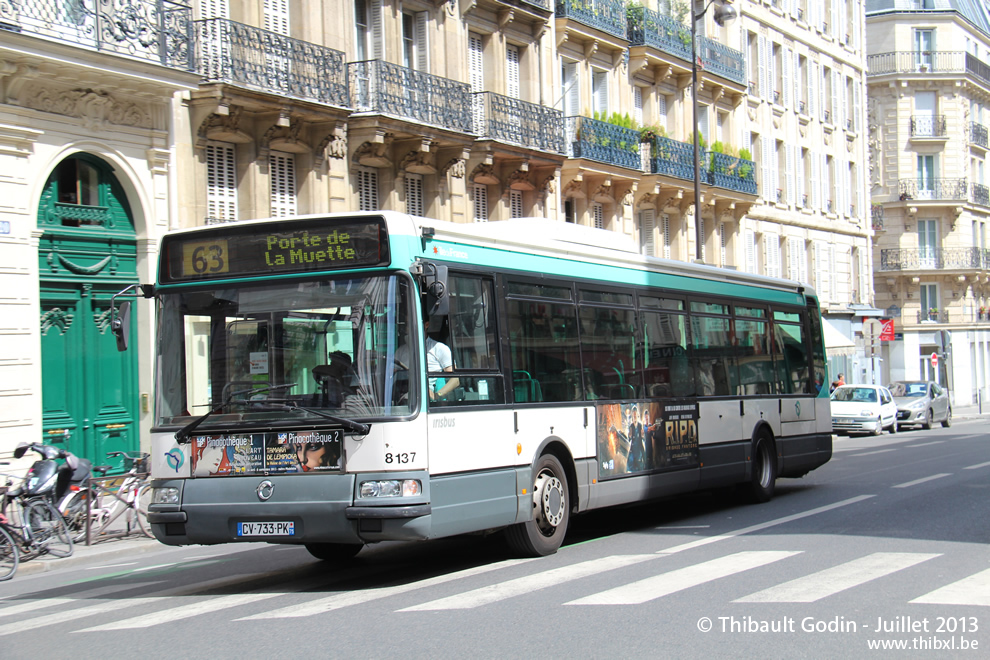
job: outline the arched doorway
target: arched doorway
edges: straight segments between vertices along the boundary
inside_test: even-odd
[[[38,228],[43,232],[39,244],[43,417],[44,440],[99,463],[121,464],[120,459],[107,461],[108,451],[137,451],[139,444],[137,417],[137,350],[118,352],[110,327],[110,296],[137,280],[136,232],[127,199],[107,163],[89,154],[76,154],[60,162],[47,180],[38,209]],[[137,347],[132,329],[131,345]]]

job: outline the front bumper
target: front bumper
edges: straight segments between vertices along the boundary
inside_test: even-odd
[[[832,422],[833,432],[840,433],[874,433],[881,430],[881,422],[875,418],[857,417],[840,417],[832,416]]]
[[[168,545],[210,544],[237,542],[314,543],[360,544],[386,540],[422,540],[430,537],[432,511],[429,499],[429,479],[427,473],[411,473],[423,481],[423,494],[415,498],[384,498],[376,502],[356,497],[357,482],[384,475],[352,474],[275,475],[265,477],[222,477],[152,481],[154,488],[172,487],[180,490],[179,504],[151,504],[147,518],[157,539]],[[293,534],[284,536],[238,536],[239,524],[246,522],[291,522]],[[261,482],[269,482],[271,487],[261,488]],[[393,472],[387,478],[397,478]],[[267,499],[260,496],[262,489]]]

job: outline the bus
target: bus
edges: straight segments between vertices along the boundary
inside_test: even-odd
[[[778,478],[799,478],[831,459],[831,427],[821,315],[815,292],[807,285],[719,268],[642,256],[628,236],[534,217],[482,224],[459,224],[389,212],[360,212],[214,225],[170,233],[162,238],[157,282],[139,289],[157,305],[155,422],[151,431],[152,500],[147,518],[158,541],[171,545],[256,541],[303,545],[318,559],[344,561],[367,544],[389,540],[422,540],[474,532],[502,531],[513,553],[528,556],[552,555],[563,541],[571,515],[599,508],[664,498],[703,489],[738,486],[750,501],[769,501]],[[130,302],[120,304],[112,326],[125,350]]]

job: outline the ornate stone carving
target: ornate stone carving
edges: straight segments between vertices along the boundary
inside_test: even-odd
[[[297,120],[291,122],[288,127],[276,125],[271,126],[262,137],[259,144],[258,161],[268,160],[272,143],[279,143],[279,149],[294,153],[301,153],[309,151],[308,147],[300,141],[299,134],[303,123]]]
[[[450,176],[454,178],[464,178],[466,173],[466,162],[464,158],[456,157],[451,159],[441,168],[440,173],[441,175],[445,175],[449,172]]]
[[[393,164],[387,155],[394,137],[392,134],[385,134],[380,142],[365,142],[358,147],[354,152],[353,160],[358,164],[365,166],[378,168],[389,167]]]
[[[496,185],[502,183],[495,172],[494,166],[491,164],[481,163],[472,172],[469,178],[474,183],[489,185]]]
[[[9,99],[16,104],[35,110],[80,119],[88,130],[104,130],[107,124],[147,129],[154,128],[152,116],[149,109],[127,100],[118,99],[108,92],[90,89],[59,89],[35,83],[23,86],[18,99]]]
[[[414,150],[408,153],[400,160],[398,168],[400,171],[404,171],[416,174],[432,174],[436,173],[436,169],[433,163],[434,158],[434,154],[428,151]]]
[[[46,335],[51,328],[56,328],[62,335],[66,334],[74,319],[74,315],[60,308],[56,307],[42,314],[40,325],[41,335]]]
[[[326,135],[315,150],[315,163],[320,166],[327,155],[332,158],[337,159],[342,159],[346,157],[347,149],[347,124],[343,122],[339,122],[330,133]]]
[[[211,133],[219,133],[223,135],[233,135],[239,133],[239,122],[243,109],[239,106],[229,106],[228,114],[222,115],[214,113],[207,116],[200,125],[197,132],[198,142],[198,146],[205,147],[206,141],[210,137]]]

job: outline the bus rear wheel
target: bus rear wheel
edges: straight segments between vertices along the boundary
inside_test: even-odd
[[[325,561],[345,561],[351,559],[357,555],[364,546],[360,544],[321,543],[306,543],[305,546],[308,552],[316,558]]]
[[[762,433],[754,440],[752,474],[751,481],[748,486],[748,495],[750,500],[755,503],[761,503],[769,501],[773,496],[777,474],[777,464],[775,447],[772,439],[766,433]]]
[[[567,477],[563,466],[557,457],[551,454],[544,454],[537,462],[534,468],[533,507],[533,520],[516,524],[506,529],[505,534],[510,547],[517,554],[533,557],[550,555],[557,551],[565,536],[569,519],[570,506]]]

